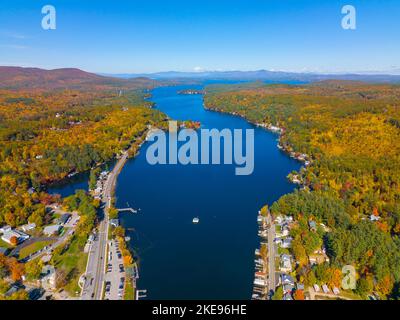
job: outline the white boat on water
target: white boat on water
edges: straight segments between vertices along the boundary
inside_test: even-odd
[[[197,217],[193,218],[192,222],[195,224],[198,224],[199,223],[199,219],[200,218]]]

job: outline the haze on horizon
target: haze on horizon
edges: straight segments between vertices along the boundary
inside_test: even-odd
[[[397,40],[400,27],[400,3],[395,0],[385,0],[384,7],[379,0],[354,0],[347,2],[336,0],[325,1],[303,0],[274,0],[232,1],[222,0],[217,2],[208,0],[185,3],[181,1],[102,1],[54,0],[47,2],[57,9],[57,30],[45,30],[41,29],[41,9],[44,4],[26,0],[3,0],[0,6],[0,65],[34,67],[49,69],[73,67],[96,73],[149,73],[165,71],[198,72],[206,71],[257,70],[328,73],[343,73],[347,72],[400,74],[400,44]],[[349,3],[357,9],[357,30],[344,30],[341,26],[341,8]]]

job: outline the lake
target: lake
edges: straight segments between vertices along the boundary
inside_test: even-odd
[[[259,239],[257,235],[257,211],[265,204],[271,204],[281,196],[292,191],[295,187],[287,181],[286,177],[289,172],[299,169],[300,164],[283,153],[277,148],[277,135],[258,128],[238,117],[205,110],[201,95],[178,95],[178,91],[188,89],[203,89],[202,85],[155,88],[151,100],[156,103],[157,108],[173,119],[200,121],[203,128],[255,129],[255,164],[253,174],[248,176],[235,176],[235,165],[149,165],[146,160],[146,153],[149,143],[144,144],[139,155],[128,162],[119,176],[116,191],[118,208],[129,205],[140,210],[138,214],[121,214],[121,221],[131,239],[130,245],[139,260],[139,274],[138,289],[147,289],[148,299],[251,299],[254,274],[254,250],[259,247]],[[199,217],[200,224],[192,224],[193,217]]]

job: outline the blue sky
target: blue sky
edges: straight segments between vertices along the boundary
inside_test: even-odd
[[[133,0],[129,1],[49,0],[44,1],[22,0],[0,0],[0,65],[17,65],[47,68],[76,67],[93,72],[118,73],[138,72],[212,70],[256,70],[261,69],[295,71],[333,72],[356,71],[388,71],[400,73],[400,0],[259,0],[169,1]],[[341,8],[349,3],[357,8],[357,30],[344,30],[341,26]],[[41,7],[48,4],[55,6],[57,13],[57,29],[44,31],[41,27]]]

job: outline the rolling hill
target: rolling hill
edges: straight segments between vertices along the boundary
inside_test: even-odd
[[[97,89],[101,90],[114,89],[137,89],[150,88],[155,85],[155,81],[144,77],[139,77],[131,79],[121,79],[102,76],[86,72],[79,69],[70,68],[47,70],[37,68],[5,67],[0,66],[0,88],[13,90],[24,89],[39,89],[43,90],[56,89],[65,89],[92,90]]]

